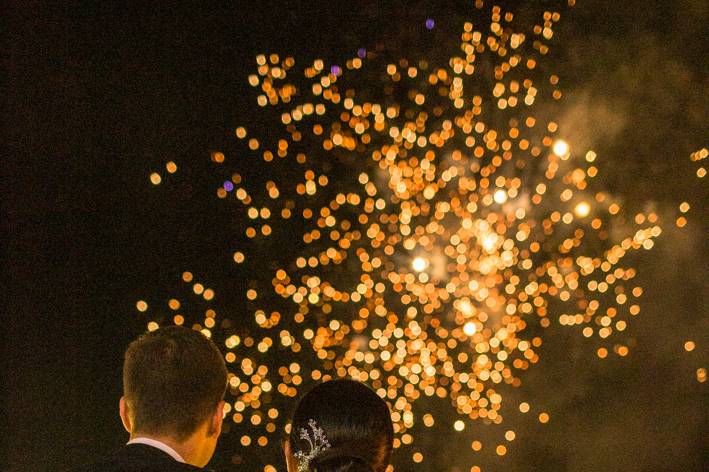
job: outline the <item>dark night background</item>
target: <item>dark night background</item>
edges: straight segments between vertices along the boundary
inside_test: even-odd
[[[254,100],[245,81],[259,52],[291,53],[302,59],[349,57],[359,47],[415,35],[428,16],[437,19],[437,33],[458,32],[470,4],[466,2],[281,1],[277,2],[153,3],[64,2],[60,7],[32,1],[7,2],[3,11],[3,64],[8,86],[4,94],[3,135],[10,149],[2,163],[4,283],[2,319],[2,429],[0,469],[13,471],[62,470],[97,458],[126,441],[117,415],[122,351],[145,325],[135,314],[135,301],[147,292],[167,290],[188,263],[197,273],[223,261],[223,241],[228,240],[224,211],[212,208],[216,178],[210,172],[209,151],[222,147]],[[603,158],[598,165],[607,188],[641,211],[649,200],[659,214],[664,231],[655,250],[644,253],[639,267],[644,309],[627,330],[636,343],[629,357],[598,360],[592,343],[559,328],[545,343],[540,364],[527,373],[520,393],[549,409],[553,419],[547,426],[531,422],[517,426],[518,437],[503,460],[482,470],[597,471],[698,471],[707,468],[707,383],[698,383],[695,370],[707,366],[707,237],[706,181],[697,178],[688,154],[706,146],[708,2],[700,1],[582,1],[562,17],[555,54],[566,97],[560,104],[567,128],[573,128]],[[181,169],[175,176],[178,198],[166,186],[150,186],[148,174],[173,159]],[[689,224],[680,230],[672,224],[680,202],[690,202]],[[686,339],[698,343],[691,353],[682,349]]]

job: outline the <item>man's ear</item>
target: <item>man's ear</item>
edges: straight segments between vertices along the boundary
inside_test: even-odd
[[[119,403],[119,412],[123,426],[128,433],[132,433],[132,425],[130,415],[129,406],[125,397],[126,396],[121,396]]]
[[[216,434],[217,436],[221,434],[222,425],[224,416],[224,411],[225,401],[221,400],[217,405],[210,419],[208,431],[208,435],[212,436]]]

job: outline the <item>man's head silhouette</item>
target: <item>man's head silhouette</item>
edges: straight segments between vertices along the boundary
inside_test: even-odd
[[[222,425],[224,398],[227,379],[227,370],[222,356],[216,345],[199,331],[177,326],[170,326],[148,333],[131,343],[126,352],[123,373],[124,394],[120,401],[120,415],[124,426],[133,440],[140,438],[158,441],[169,446],[181,456],[186,463],[199,467],[206,465],[213,455]]]

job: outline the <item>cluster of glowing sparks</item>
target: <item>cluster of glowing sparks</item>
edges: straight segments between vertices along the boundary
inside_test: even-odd
[[[154,318],[148,328],[154,331],[161,323],[191,324],[225,347],[231,397],[226,414],[242,446],[274,444],[287,428],[287,412],[304,387],[327,378],[349,377],[368,382],[391,406],[398,448],[413,444],[414,427],[431,427],[437,419],[415,407],[425,398],[449,403],[459,417],[452,428],[462,431],[468,418],[497,424],[502,421],[503,387],[520,385],[520,376],[536,362],[545,329],[554,323],[576,328],[586,338],[599,338],[598,356],[627,355],[629,349],[615,333],[625,330],[630,316],[638,314],[641,288],[632,283],[636,273],[628,259],[635,250],[651,248],[661,231],[654,213],[632,215],[633,227],[614,223],[624,213],[619,203],[595,183],[597,154],[564,141],[559,125],[536,108],[562,98],[559,82],[546,60],[560,12],[541,11],[538,24],[516,24],[514,13],[477,1],[476,23],[465,23],[458,51],[446,63],[434,66],[426,60],[387,61],[380,52],[361,49],[340,67],[317,60],[297,73],[294,58],[259,54],[256,73],[249,77],[270,132],[258,137],[242,126],[234,131],[242,149],[233,155],[215,151],[211,157],[227,180],[217,190],[218,197],[234,207],[246,245],[234,249],[233,262],[243,268],[269,248],[272,267],[256,264],[243,271],[251,276],[243,303],[220,321],[214,308],[186,316],[178,299],[170,299],[171,318]],[[209,302],[216,293],[185,271],[183,279],[193,293]],[[416,463],[425,458],[416,450],[409,457]],[[505,445],[497,446],[496,454],[505,455]],[[151,182],[160,184],[160,175],[152,174]],[[541,423],[549,420],[548,413],[539,414]],[[147,311],[147,304],[139,301],[138,310]]]
[[[696,171],[696,175],[699,179],[703,179],[706,176],[707,172],[703,162],[709,155],[709,150],[705,147],[690,154],[690,161],[699,163]],[[690,206],[688,202],[682,202],[679,206],[679,210],[681,214],[675,221],[676,226],[682,228],[687,224],[687,219],[684,215],[690,210]],[[696,369],[696,382],[703,383],[707,381],[707,369],[704,367],[700,367]],[[696,347],[695,341],[687,340],[684,344],[684,350],[687,352],[692,352]]]
[[[709,156],[709,150],[706,148],[702,148],[692,153],[691,153],[690,157],[691,161],[696,162],[701,162]],[[703,165],[699,165],[697,169],[696,174],[698,178],[704,178],[707,173],[706,169]]]

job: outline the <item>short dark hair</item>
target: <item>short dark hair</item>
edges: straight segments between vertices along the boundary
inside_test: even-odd
[[[199,331],[179,326],[168,326],[146,334],[131,343],[126,351],[123,372],[124,395],[127,399],[133,414],[134,431],[172,436],[179,440],[186,439],[210,416],[218,402],[222,400],[226,391],[227,372],[223,357],[216,345]]]
[[[331,447],[317,454],[309,463],[309,470],[316,470],[320,472],[384,472],[388,466],[393,446],[393,427],[390,411],[385,401],[363,383],[351,380],[340,379],[326,382],[318,385],[301,398],[291,420],[290,443],[294,452],[301,451],[308,455],[310,448],[308,441],[300,436],[302,430],[312,434],[312,428],[309,424],[309,420],[314,420],[317,427],[322,429]]]

